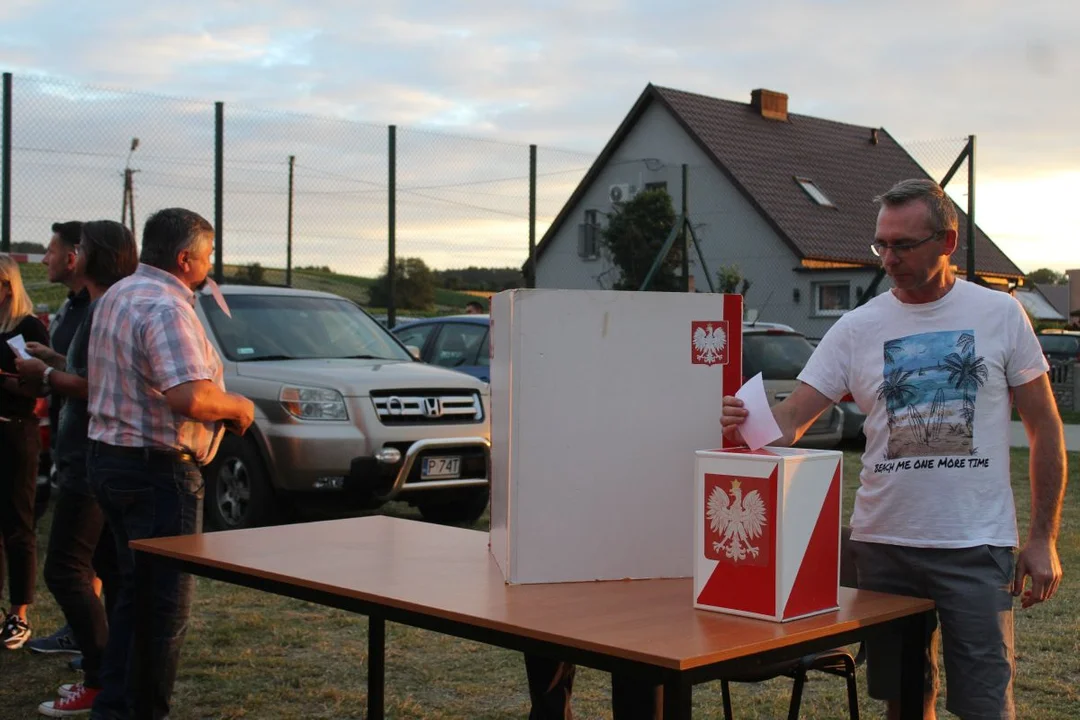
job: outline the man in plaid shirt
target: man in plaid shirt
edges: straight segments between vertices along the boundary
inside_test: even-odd
[[[224,391],[222,364],[195,313],[196,291],[207,284],[214,244],[214,229],[203,217],[185,209],[166,209],[153,214],[145,224],[140,264],[135,274],[116,283],[98,302],[90,340],[88,374],[90,415],[88,461],[89,479],[114,534],[118,549],[120,591],[110,622],[109,638],[101,671],[102,691],[96,696],[91,717],[106,720],[131,717],[135,688],[128,683],[134,625],[135,568],[128,540],[201,533],[203,482],[199,467],[214,458],[224,426],[242,435],[254,420],[254,406],[247,398]],[[152,685],[154,719],[166,718],[195,585],[192,576],[159,567],[153,575],[153,677],[144,680]]]

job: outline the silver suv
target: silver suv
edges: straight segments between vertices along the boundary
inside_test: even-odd
[[[205,516],[209,527],[230,529],[270,523],[279,511],[299,504],[344,509],[373,509],[393,499],[408,501],[431,521],[473,524],[485,510],[489,494],[489,392],[486,384],[460,373],[420,363],[390,333],[355,304],[334,294],[271,287],[223,286],[232,317],[227,317],[210,296],[200,296],[197,311],[224,362],[226,386],[256,403],[255,423],[243,438],[227,432],[215,459],[203,470],[206,483]]]
[[[793,392],[797,384],[797,377],[809,359],[814,348],[804,336],[789,326],[776,323],[755,322],[743,324],[743,375],[748,379],[760,372],[770,405],[775,405]],[[820,416],[807,430],[797,444],[803,447],[828,449],[837,446],[844,437],[845,411],[834,404]]]

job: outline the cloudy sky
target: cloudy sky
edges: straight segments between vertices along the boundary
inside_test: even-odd
[[[276,129],[246,155],[228,158],[236,192],[277,198],[285,155],[295,154],[313,224],[320,203],[363,189],[374,203],[357,211],[372,229],[371,252],[377,255],[377,225],[385,215],[382,160],[365,169],[363,156],[385,154],[385,124],[395,123],[412,132],[418,166],[453,166],[464,155],[487,158],[489,179],[466,192],[445,178],[473,176],[446,167],[418,176],[403,200],[443,209],[431,227],[406,228],[405,237],[437,254],[436,236],[466,245],[464,257],[482,257],[485,231],[520,236],[526,167],[516,165],[527,142],[541,145],[541,220],[552,215],[648,82],[740,101],[756,86],[787,92],[791,111],[882,128],[930,156],[931,174],[940,174],[968,134],[978,135],[977,221],[1023,269],[1080,267],[1080,240],[1070,212],[1080,189],[1080,5],[1058,1],[938,0],[888,4],[864,0],[663,2],[630,0],[551,2],[226,1],[61,3],[48,0],[6,0],[0,6],[0,68],[16,74],[16,165],[42,181],[62,171],[66,182],[81,184],[108,167],[109,203],[119,205],[112,178],[125,161],[127,137],[140,135],[140,210],[157,202],[154,193],[202,193],[213,146],[206,148],[208,102],[226,101],[231,142],[258,144],[261,114],[252,110],[250,134],[244,135],[241,108],[296,112],[326,120],[274,115]],[[314,230],[306,251],[313,262],[355,231],[346,220]],[[233,211],[234,238],[268,232],[259,223],[278,212],[254,206]],[[47,198],[16,193],[15,212],[25,223],[57,214]],[[319,145],[341,143],[332,160],[307,160],[316,152],[294,142],[281,118],[290,118]],[[89,93],[86,85],[194,100],[172,102]],[[196,161],[163,164],[189,154],[178,145],[182,135],[200,146]],[[456,218],[470,205],[472,219],[488,231],[464,230]],[[166,118],[199,117],[180,132]],[[506,265],[519,262],[517,247],[506,247]],[[448,139],[424,130],[489,141]],[[60,84],[44,91],[29,81]],[[508,189],[495,181],[515,177]]]

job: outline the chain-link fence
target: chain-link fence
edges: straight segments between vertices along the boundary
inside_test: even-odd
[[[48,243],[51,223],[71,219],[120,218],[124,195],[124,173],[133,137],[140,137],[140,148],[130,158],[137,188],[135,207],[137,221],[155,208],[181,204],[212,219],[213,213],[214,103],[108,90],[30,77],[12,78],[11,242]]]
[[[936,182],[942,182],[960,158],[962,162],[951,176],[944,188],[961,209],[966,209],[968,201],[968,167],[966,159],[961,159],[969,141],[967,137],[930,140],[917,140],[901,142],[902,146],[926,171]]]
[[[232,103],[223,105],[219,140],[214,102],[110,90],[28,76],[11,78],[11,242],[46,244],[51,222],[70,219],[119,218],[124,204],[125,169],[130,169],[136,231],[151,211],[180,205],[198,212],[216,224],[225,279],[321,288],[327,272],[369,279],[384,273],[389,253],[392,202],[397,258],[419,257],[432,269],[523,267],[528,256],[530,232],[530,192],[536,191],[535,240],[539,240],[595,158],[592,153],[537,147],[534,188],[530,170],[530,146],[406,127],[391,128],[347,119],[268,110]],[[955,168],[946,188],[962,209],[968,206],[968,172],[963,156],[969,138],[904,142],[909,153],[938,182]],[[732,225],[741,216],[726,209],[691,208],[693,231],[708,245],[722,228],[728,236],[752,229]],[[624,160],[678,191],[678,165],[644,158]],[[607,264],[597,270],[598,287],[611,287],[617,272]],[[331,289],[365,302],[367,291],[346,292],[339,277]],[[216,157],[221,153],[221,193],[217,194]],[[709,279],[724,267],[719,259],[710,262]],[[691,166],[691,183],[703,168]],[[742,259],[770,263],[772,257]]]
[[[136,229],[152,211],[169,206],[189,207],[212,222],[216,221],[216,156],[222,156],[221,217],[217,224],[225,276],[285,285],[288,269],[314,268],[369,278],[384,272],[388,257],[391,148],[389,127],[355,121],[224,104],[220,146],[216,145],[215,103],[103,89],[33,77],[12,78],[11,209],[10,242],[47,244],[50,223],[60,220],[122,217],[125,169],[131,169]],[[420,257],[430,268],[523,267],[529,254],[530,146],[403,127],[396,129],[395,165],[396,257]],[[542,147],[536,150],[536,237],[538,241],[595,157],[590,153]]]

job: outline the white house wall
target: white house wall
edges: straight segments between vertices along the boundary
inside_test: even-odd
[[[873,269],[859,270],[816,271],[792,273],[793,281],[784,300],[787,306],[776,308],[779,312],[775,321],[789,324],[811,338],[821,338],[835,322],[838,316],[818,313],[815,308],[815,294],[819,285],[837,283],[849,283],[852,304],[856,303],[863,292],[867,291],[875,273]],[[892,286],[890,280],[886,277],[879,283],[876,294],[880,294]],[[754,306],[750,299],[754,297],[752,288],[748,294],[747,305]],[[794,302],[794,289],[799,289],[799,302]],[[773,319],[763,313],[761,319]],[[779,319],[782,315],[788,319]]]
[[[820,337],[835,322],[836,316],[816,316],[813,311],[813,283],[851,279],[853,299],[856,287],[867,288],[873,273],[868,271],[817,273],[794,272],[799,260],[753,206],[690,137],[668,111],[657,102],[650,105],[569,214],[537,263],[537,288],[610,289],[620,276],[603,252],[594,260],[582,259],[578,252],[578,234],[588,209],[600,211],[601,223],[612,208],[608,189],[615,184],[631,184],[642,190],[648,183],[665,182],[678,213],[681,205],[681,164],[689,165],[689,214],[714,283],[720,266],[737,265],[742,276],[752,282],[745,299],[747,309],[757,309],[760,320],[788,324],[812,337]],[[708,283],[695,252],[691,251],[691,271],[697,289],[708,292]],[[799,288],[800,302],[793,302],[793,290]]]

